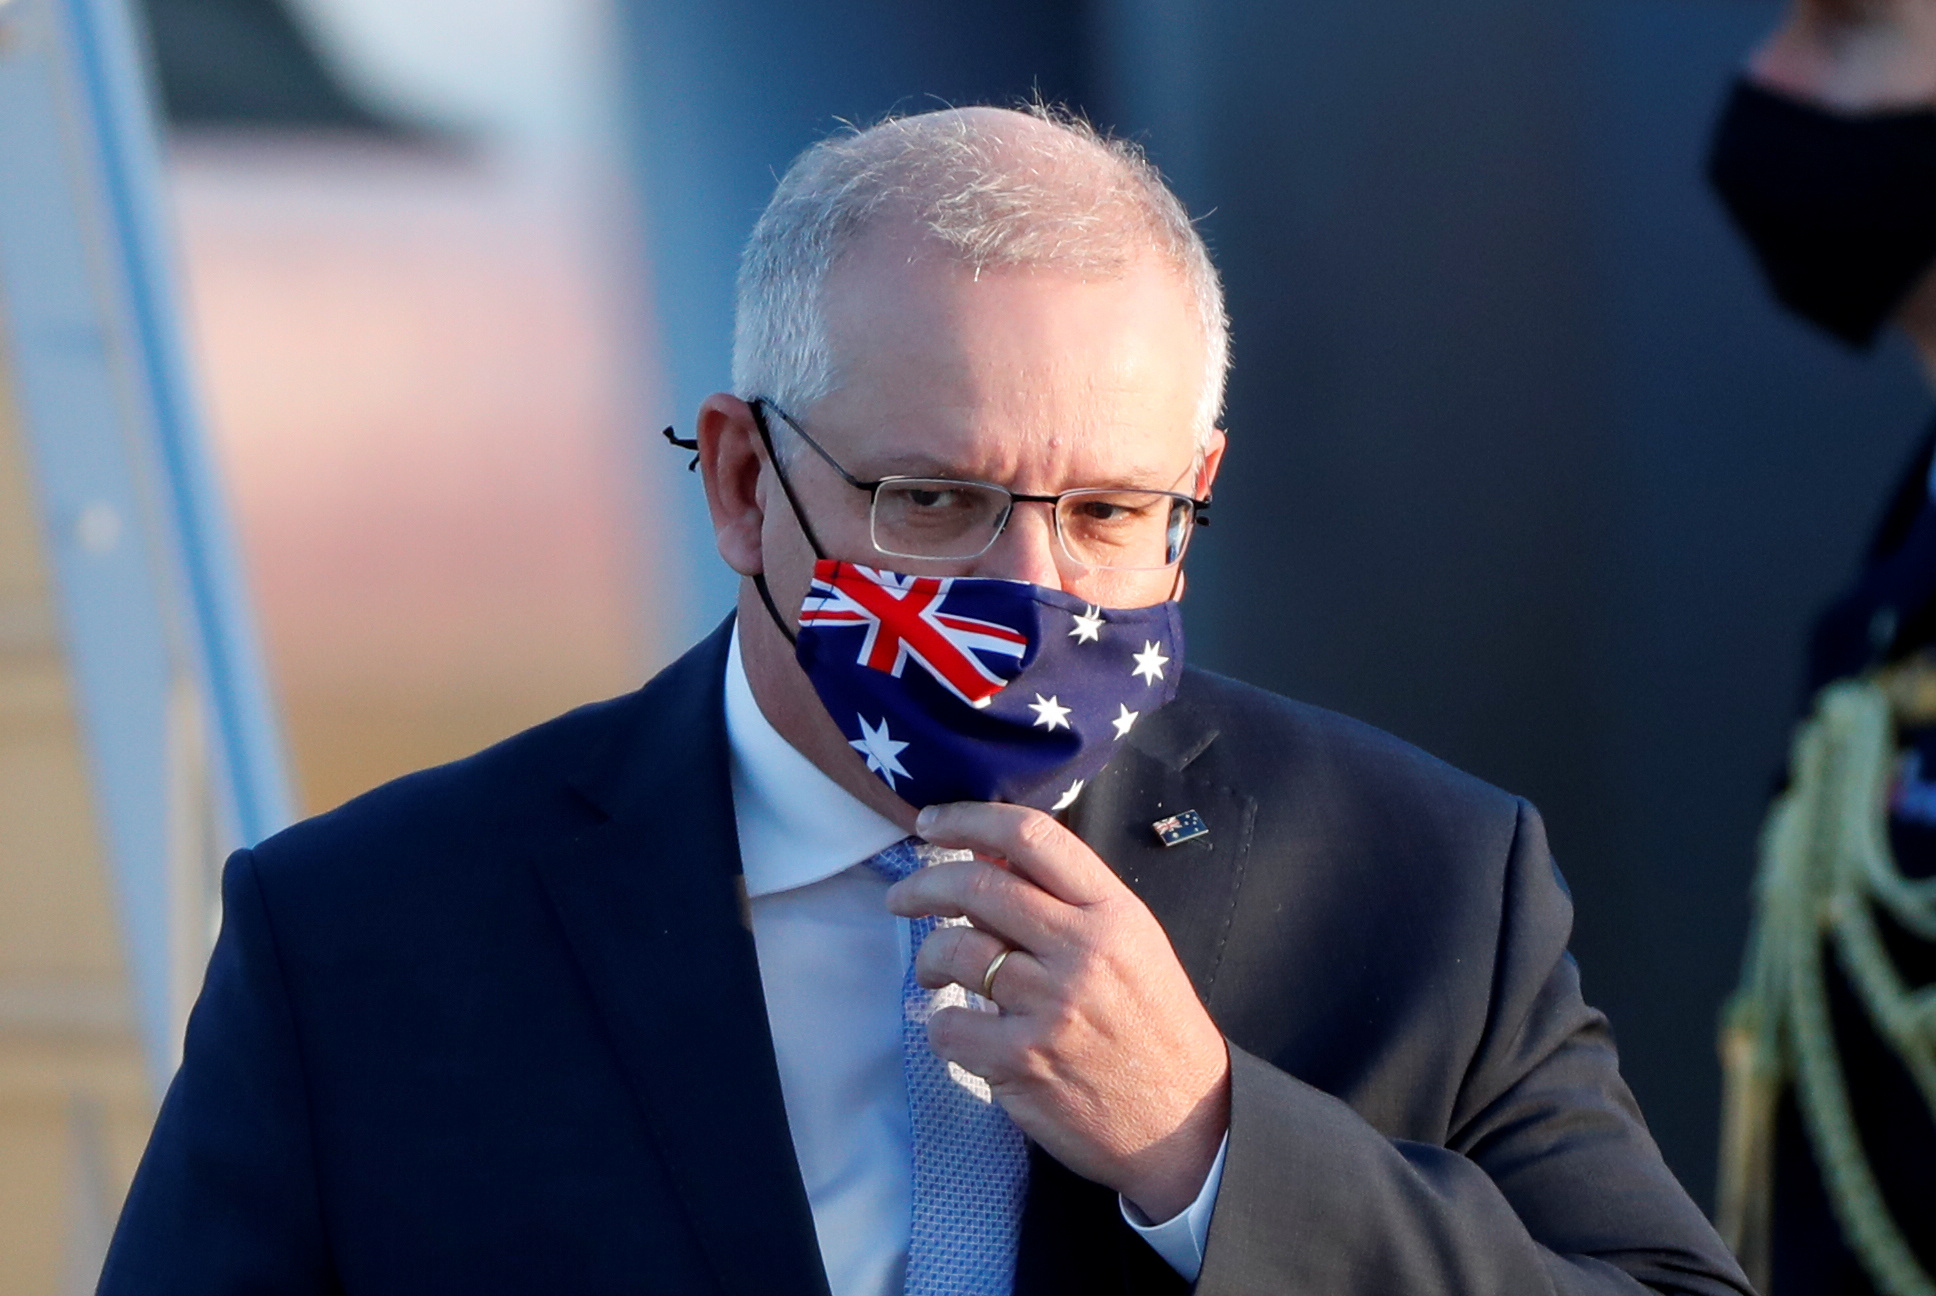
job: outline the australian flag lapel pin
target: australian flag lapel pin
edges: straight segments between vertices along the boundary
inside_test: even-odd
[[[1151,826],[1156,835],[1165,847],[1173,847],[1195,839],[1207,836],[1209,831],[1200,814],[1195,809],[1188,809],[1179,814],[1156,821]]]

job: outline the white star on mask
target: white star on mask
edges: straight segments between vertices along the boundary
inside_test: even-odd
[[[1060,705],[1057,697],[1053,696],[1045,699],[1038,692],[1035,702],[1027,705],[1037,714],[1034,724],[1052,731],[1057,728],[1070,728],[1067,718],[1072,708]]]
[[[1098,642],[1103,619],[1098,608],[1092,605],[1087,605],[1085,612],[1074,617],[1074,627],[1070,632],[1070,636],[1077,638],[1078,642]]]
[[[1136,665],[1132,670],[1132,675],[1144,677],[1147,684],[1151,685],[1164,678],[1163,667],[1170,659],[1162,654],[1160,643],[1146,641],[1145,649],[1133,655]]]
[[[884,716],[878,727],[869,726],[864,717],[856,715],[863,734],[862,740],[850,740],[850,746],[863,754],[869,771],[879,773],[892,791],[895,787],[894,776],[912,777],[897,758],[910,744],[891,739]]]
[[[1051,812],[1058,812],[1067,808],[1076,800],[1085,786],[1085,780],[1077,779],[1071,785],[1051,807]]]
[[[1119,703],[1119,715],[1110,722],[1115,730],[1115,738],[1120,739],[1126,736],[1141,713],[1127,709],[1126,704]]]

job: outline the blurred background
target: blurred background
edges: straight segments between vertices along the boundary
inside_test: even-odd
[[[574,704],[634,687],[728,610],[733,585],[710,547],[697,483],[656,436],[727,382],[733,260],[779,169],[839,120],[1042,93],[1144,142],[1200,218],[1228,283],[1236,346],[1218,524],[1192,551],[1192,662],[1366,718],[1539,804],[1580,908],[1575,944],[1590,999],[1611,1013],[1628,1074],[1672,1165],[1704,1203],[1712,1194],[1718,1083],[1713,1022],[1739,962],[1755,834],[1799,699],[1804,624],[1848,574],[1928,405],[1906,345],[1853,361],[1774,311],[1699,176],[1708,128],[1735,65],[1778,15],[1772,0],[1395,0],[1371,7],[1290,0],[713,0],[0,0],[0,1293],[88,1291],[207,952],[213,875],[225,850],[409,769],[458,756]]]

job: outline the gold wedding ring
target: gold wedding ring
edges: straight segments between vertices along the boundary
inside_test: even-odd
[[[990,962],[981,980],[980,991],[981,998],[992,1000],[992,987],[995,978],[1009,956],[1016,951],[1012,947],[1004,947]]]

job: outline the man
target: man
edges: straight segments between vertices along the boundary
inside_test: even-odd
[[[784,177],[742,262],[734,394],[705,401],[695,442],[722,557],[744,577],[737,617],[635,695],[576,712],[459,764],[403,780],[236,856],[225,879],[225,924],[185,1053],[110,1255],[104,1292],[951,1292],[1745,1292],[1736,1269],[1649,1141],[1564,949],[1571,911],[1532,809],[1364,726],[1180,666],[1181,557],[1221,464],[1225,321],[1214,269],[1184,211],[1138,155],[1073,123],[988,108],[909,117],[811,148]]]
[[[1936,713],[1926,700],[1936,634],[1936,500],[1931,499],[1936,430],[1928,430],[1880,512],[1860,573],[1814,624],[1805,693],[1812,713],[1798,731],[1788,787],[1773,809],[1756,887],[1756,920],[1742,983],[1723,1024],[1729,1079],[1720,1193],[1722,1224],[1754,1280],[1772,1292],[1858,1295],[1936,1290],[1936,1024],[1915,1005],[1936,975],[1936,801],[1927,771],[1936,764]],[[1932,376],[1936,364],[1936,0],[1795,0],[1732,90],[1714,136],[1709,174],[1780,302],[1852,349],[1869,350],[1892,324],[1902,329]],[[1873,832],[1878,789],[1888,789],[1887,833]],[[1850,722],[1872,718],[1874,742],[1851,742]]]

